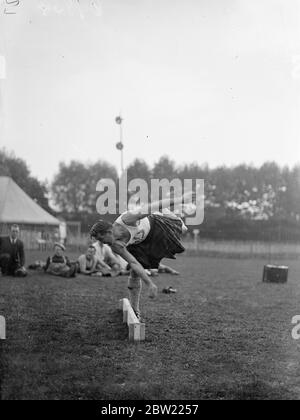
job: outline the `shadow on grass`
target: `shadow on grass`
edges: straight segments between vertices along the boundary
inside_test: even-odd
[[[291,392],[284,387],[279,385],[275,386],[271,386],[261,381],[249,382],[251,383],[242,384],[241,388],[238,390],[236,384],[230,385],[225,383],[208,390],[204,390],[203,394],[201,397],[202,399],[233,400],[288,400],[297,399],[296,395],[292,395]]]

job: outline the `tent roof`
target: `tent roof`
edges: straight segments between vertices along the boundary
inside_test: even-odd
[[[42,208],[21,189],[10,177],[0,176],[0,223],[13,223],[37,225],[50,225],[57,226],[61,223],[59,220],[51,215]]]

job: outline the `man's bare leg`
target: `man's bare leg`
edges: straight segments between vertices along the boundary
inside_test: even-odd
[[[179,275],[179,272],[178,272],[170,267],[166,265],[160,264],[159,267],[158,272],[161,273],[166,273],[174,275]]]

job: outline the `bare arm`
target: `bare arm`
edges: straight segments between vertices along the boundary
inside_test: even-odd
[[[140,207],[135,210],[126,212],[122,217],[123,222],[128,225],[135,225],[137,221],[143,218],[149,214],[153,213],[160,210],[162,208],[167,208],[173,205],[185,203],[192,197],[193,193],[189,192],[179,197],[176,197],[172,199],[165,199],[150,203],[149,205],[145,205]]]
[[[120,243],[115,243],[113,247],[113,251],[117,254],[121,256],[130,266],[133,271],[149,286],[153,284],[152,280],[151,280],[142,266],[135,258],[132,254],[129,253],[124,245]]]
[[[107,245],[105,251],[104,255],[105,261],[106,262],[112,267],[116,267],[121,268],[118,266],[120,266],[119,262],[117,258],[112,251],[111,247]]]
[[[97,261],[96,267],[97,266],[104,269],[110,270],[110,266],[103,261],[102,262],[99,258]]]
[[[80,269],[80,273],[85,274],[89,274],[91,273],[87,270],[86,269],[86,260],[84,254],[82,257],[81,255],[78,259]]]

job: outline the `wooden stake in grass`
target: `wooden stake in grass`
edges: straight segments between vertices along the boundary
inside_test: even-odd
[[[0,316],[0,338],[1,340],[5,340],[6,338],[6,325],[5,318],[2,316]]]
[[[3,361],[3,355],[2,340],[5,340],[6,338],[6,325],[5,318],[2,316],[0,316],[0,400],[2,400],[2,383],[4,374]]]
[[[132,341],[137,342],[146,340],[145,339],[145,324],[140,322],[137,317],[128,299],[126,298],[125,298],[120,300],[120,308],[123,312],[123,322],[127,323],[129,330],[129,340]]]

